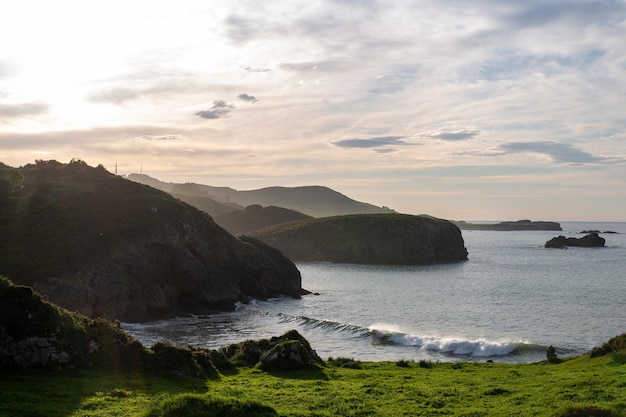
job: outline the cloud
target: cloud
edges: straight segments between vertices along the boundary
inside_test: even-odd
[[[177,134],[168,134],[164,135],[142,135],[136,138],[146,140],[166,141],[170,141],[183,140],[186,138],[184,136]]]
[[[264,67],[258,67],[246,66],[242,68],[244,71],[253,72],[260,72],[258,73],[264,72],[268,72],[272,71],[268,68]]]
[[[536,141],[534,142],[515,142],[500,145],[499,149],[506,153],[534,153],[548,155],[555,163],[578,164],[582,164],[604,162],[613,161],[616,159],[595,156],[589,153],[580,150],[568,144],[560,143],[549,141]]]
[[[248,102],[252,102],[253,103],[258,101],[256,97],[244,93],[238,95],[238,99],[242,101]]]
[[[209,110],[199,111],[194,113],[201,118],[210,120],[225,117],[230,113],[235,106],[228,104],[222,100],[215,100],[212,106]]]
[[[91,102],[102,103],[113,103],[119,105],[124,104],[125,102],[134,100],[141,96],[141,90],[122,87],[114,87],[116,88],[105,89],[95,93],[90,96],[89,99]]]
[[[366,139],[356,138],[348,139],[332,142],[336,146],[344,148],[377,148],[385,146],[394,145],[415,145],[405,141],[406,136],[388,136],[386,137],[378,137]]]
[[[467,140],[471,139],[480,134],[480,130],[471,130],[463,129],[465,130],[451,131],[441,131],[441,132],[424,135],[426,137],[448,141],[458,141]]]
[[[42,114],[48,112],[49,106],[43,103],[33,102],[32,103],[10,104],[0,104],[0,120],[5,119],[9,119]]]

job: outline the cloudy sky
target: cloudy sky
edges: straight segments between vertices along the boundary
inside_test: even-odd
[[[4,6],[0,18],[0,161],[15,167],[47,158],[65,162],[77,158],[122,174],[140,172],[171,182],[193,182],[244,189],[272,186],[325,185],[361,201],[388,206],[401,212],[467,220],[595,220],[626,221],[626,8],[625,0],[402,0],[159,1],[77,1],[19,0]]]

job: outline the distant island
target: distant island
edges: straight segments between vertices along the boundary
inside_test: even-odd
[[[507,221],[496,223],[470,223],[463,221],[452,221],[462,230],[481,230],[504,231],[544,230],[547,231],[562,231],[561,225],[557,222],[545,221],[517,220],[519,221]]]

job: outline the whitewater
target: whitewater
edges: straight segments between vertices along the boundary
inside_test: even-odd
[[[303,287],[313,293],[299,300],[278,298],[238,305],[235,311],[200,317],[192,316],[147,323],[122,323],[125,329],[148,346],[160,340],[213,349],[245,340],[272,337],[294,328],[305,336],[321,357],[347,357],[364,361],[428,360],[435,361],[488,361],[518,363],[536,362],[545,359],[548,346],[553,345],[560,357],[582,354],[612,337],[626,332],[626,223],[573,223],[561,223],[564,231],[462,231],[470,259],[464,262],[421,266],[378,266],[323,263],[298,263]],[[588,230],[616,232],[599,234],[607,240],[605,248],[544,249],[544,242],[558,235],[581,237]]]

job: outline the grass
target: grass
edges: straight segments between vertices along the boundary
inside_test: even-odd
[[[323,370],[269,373],[253,368],[240,368],[235,373],[215,379],[172,378],[106,371],[4,371],[0,373],[0,416],[94,417],[103,416],[149,417],[154,416],[279,416],[430,416],[438,415],[459,416],[626,416],[626,366],[621,352],[592,359],[587,355],[565,361],[561,364],[431,363],[429,367],[421,367],[418,363],[406,362],[400,366],[395,362],[360,362],[357,369],[328,363]]]

